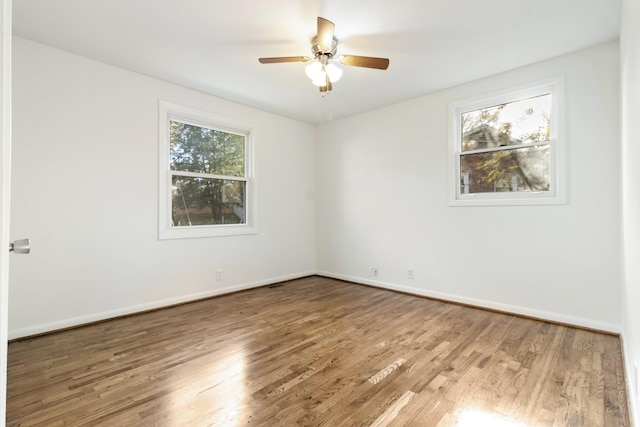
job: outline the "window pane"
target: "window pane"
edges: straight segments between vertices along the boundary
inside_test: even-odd
[[[170,158],[172,170],[241,177],[245,176],[244,154],[245,144],[245,136],[203,127],[191,125],[175,121],[170,121]]]
[[[460,194],[478,193],[549,191],[550,185],[550,177],[549,172],[550,168],[549,145],[545,145],[522,148],[470,154],[464,154],[460,156]]]
[[[551,94],[543,95],[473,111],[462,114],[462,132],[461,151],[475,150],[549,140],[551,129],[550,117],[551,105]]]
[[[205,178],[197,178],[173,175],[172,180],[172,227],[184,227],[200,225],[225,224],[245,224],[246,189],[246,182],[240,181]]]

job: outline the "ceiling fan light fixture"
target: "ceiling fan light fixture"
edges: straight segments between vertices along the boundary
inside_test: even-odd
[[[314,80],[322,73],[322,69],[323,67],[322,63],[316,60],[315,60],[309,64],[305,67],[305,72],[308,77],[313,81]]]
[[[311,79],[313,84],[317,86],[325,86],[327,81],[327,75],[330,82],[333,83],[337,82],[341,77],[344,71],[333,63],[326,65],[316,59],[305,67],[305,74]]]
[[[337,82],[342,76],[343,72],[343,70],[335,65],[336,64],[331,63],[326,66],[326,71],[329,77],[329,80],[333,83]]]
[[[388,69],[390,59],[374,57],[350,55],[336,57],[338,41],[334,35],[335,24],[319,16],[317,22],[317,35],[311,40],[312,46],[311,51],[314,57],[299,56],[258,58],[260,63],[265,64],[296,62],[309,62],[305,67],[305,73],[311,80],[313,85],[318,86],[323,96],[332,90],[332,85],[342,77],[343,69],[337,66],[336,62],[344,65],[383,70]]]
[[[312,84],[314,84],[316,86],[325,86],[327,81],[327,76],[325,72],[323,71],[317,75],[317,77],[312,80]]]

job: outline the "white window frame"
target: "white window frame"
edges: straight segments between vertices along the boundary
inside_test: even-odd
[[[254,158],[254,147],[256,135],[255,128],[249,124],[166,101],[159,100],[159,197],[158,236],[160,240],[172,239],[212,237],[257,234],[257,197]],[[246,183],[245,222],[241,224],[200,225],[185,227],[171,227],[171,212],[172,172],[170,168],[170,122],[173,120],[196,126],[209,128],[245,136],[245,175]]]
[[[550,205],[567,203],[567,185],[566,181],[567,171],[565,155],[567,142],[564,133],[565,124],[564,115],[564,76],[556,76],[532,84],[487,95],[454,102],[449,104],[449,202],[450,206]],[[471,152],[462,152],[462,114],[481,109],[541,95],[551,93],[552,100],[550,116],[551,124],[551,131],[549,143],[550,163],[550,191],[528,192],[504,192],[463,194],[460,189],[460,156]],[[524,147],[537,144],[523,144]]]

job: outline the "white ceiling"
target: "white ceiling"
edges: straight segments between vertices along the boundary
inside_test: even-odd
[[[583,48],[618,39],[622,0],[259,0],[14,0],[14,35],[224,98],[313,124],[322,123],[394,103]],[[316,33],[316,16],[321,16],[336,23],[335,35],[339,39],[338,54],[390,57],[390,67],[385,71],[343,66],[345,74],[325,99],[304,74],[304,63],[258,64],[257,57],[310,55],[310,41]]]

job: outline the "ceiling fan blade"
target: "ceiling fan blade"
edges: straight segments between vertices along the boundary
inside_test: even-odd
[[[331,51],[332,44],[333,40],[335,27],[334,23],[325,19],[321,17],[317,17],[317,43],[319,47],[323,52],[327,52]]]
[[[343,64],[353,66],[386,70],[389,65],[389,59],[385,58],[368,57],[364,56],[345,55],[345,56],[340,57],[339,61]]]
[[[292,56],[290,57],[277,57],[263,58],[259,58],[259,62],[263,64],[277,63],[298,62],[306,62],[310,60],[311,59],[305,56]]]

